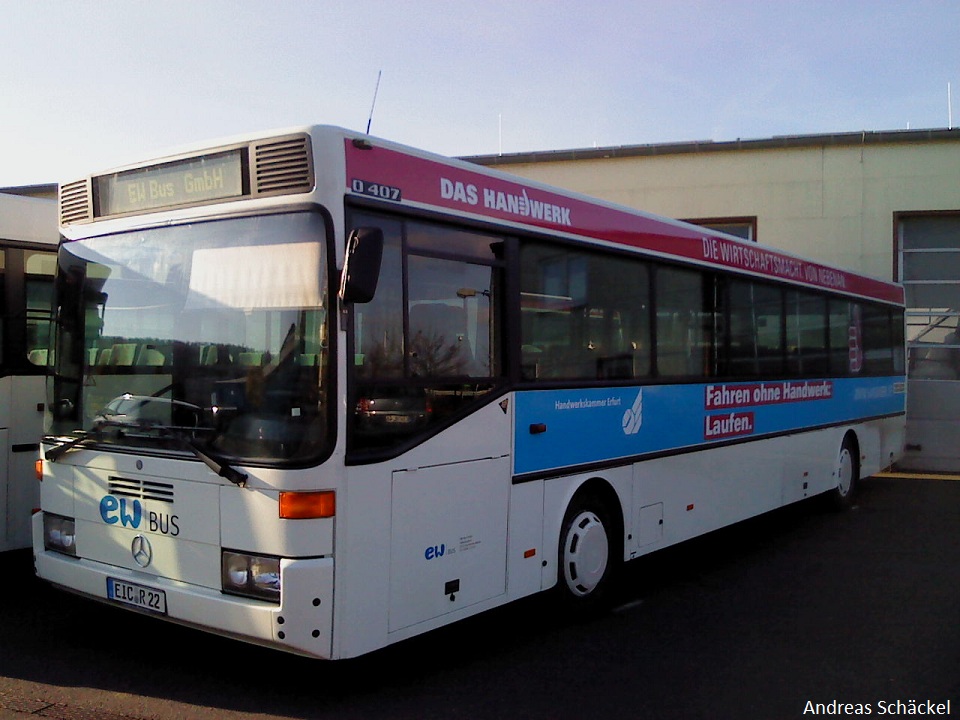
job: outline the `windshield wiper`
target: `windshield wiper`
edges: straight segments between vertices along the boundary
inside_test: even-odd
[[[52,441],[60,443],[45,451],[44,457],[49,461],[54,463],[63,455],[72,450],[77,449],[83,445],[88,441],[96,441],[97,437],[84,433],[69,439],[64,439],[60,437],[46,437],[43,441]]]
[[[190,440],[185,437],[181,436],[179,438],[180,442],[205,464],[219,476],[224,478],[241,488],[245,487],[248,475],[237,470],[222,458],[212,455],[198,447]]]
[[[191,452],[214,472],[239,487],[245,487],[248,475],[237,470],[224,459],[200,448],[189,436],[198,431],[212,431],[212,428],[208,428],[167,425],[143,421],[117,421],[101,421],[97,427],[107,426],[111,427],[130,428],[142,432],[156,432],[160,438],[170,438],[174,439]]]
[[[44,457],[51,462],[55,462],[64,454],[82,446],[88,441],[102,440],[100,431],[105,428],[126,428],[142,432],[147,431],[157,432],[159,436],[174,438],[219,476],[242,488],[246,486],[248,474],[239,471],[222,458],[202,449],[188,438],[185,431],[199,429],[140,422],[129,422],[102,420],[96,423],[97,434],[86,433],[61,442],[46,452]]]

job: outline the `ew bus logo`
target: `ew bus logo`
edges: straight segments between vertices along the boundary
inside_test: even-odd
[[[145,510],[140,500],[136,499],[129,500],[123,497],[118,498],[112,495],[105,495],[99,503],[99,510],[102,521],[109,525],[117,525],[140,530],[142,522],[146,530],[172,536],[178,536],[180,532],[178,515]]]
[[[642,409],[643,391],[642,387],[638,392],[637,396],[632,406],[625,411],[622,420],[622,429],[625,435],[633,435],[638,433],[642,424]]]
[[[115,524],[119,522],[122,526],[136,528],[140,526],[143,515],[142,503],[138,499],[133,499],[129,506],[127,498],[118,498],[111,495],[106,495],[101,499],[99,507],[101,519],[108,524]]]
[[[424,556],[426,560],[433,560],[444,556],[446,550],[444,543],[437,546],[429,546],[425,549]]]

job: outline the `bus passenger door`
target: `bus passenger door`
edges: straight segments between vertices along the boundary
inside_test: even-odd
[[[510,467],[509,457],[502,457],[394,472],[392,476],[392,497],[389,626],[390,633],[504,594],[506,590],[507,525]]]

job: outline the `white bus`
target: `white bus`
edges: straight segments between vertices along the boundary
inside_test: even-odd
[[[43,439],[42,509],[33,522],[38,576],[75,593],[223,635],[316,658],[350,658],[549,588],[576,608],[602,601],[622,562],[815,494],[849,500],[858,479],[895,461],[904,442],[903,288],[717,234],[337,128],[308,127],[228,139],[85,178],[61,187],[61,245],[55,294],[56,360],[50,382],[51,433]]]
[[[2,318],[0,329],[0,482],[0,552],[31,547],[31,514],[39,505],[39,488],[35,478],[35,466],[39,456],[39,440],[43,433],[44,383],[50,337],[50,311],[56,263],[57,229],[56,203],[52,200],[0,193],[0,311]]]

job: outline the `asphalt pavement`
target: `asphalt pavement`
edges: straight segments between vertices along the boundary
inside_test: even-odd
[[[575,620],[559,615],[547,596],[538,596],[349,662],[323,663],[212,636],[75,597],[36,580],[29,551],[0,554],[0,720],[24,720],[30,716],[76,720],[332,718],[602,719],[744,719],[916,715],[960,717],[960,479],[905,476],[878,476],[862,483],[855,508],[838,514],[813,501],[786,508],[630,563],[614,609],[597,617]]]

